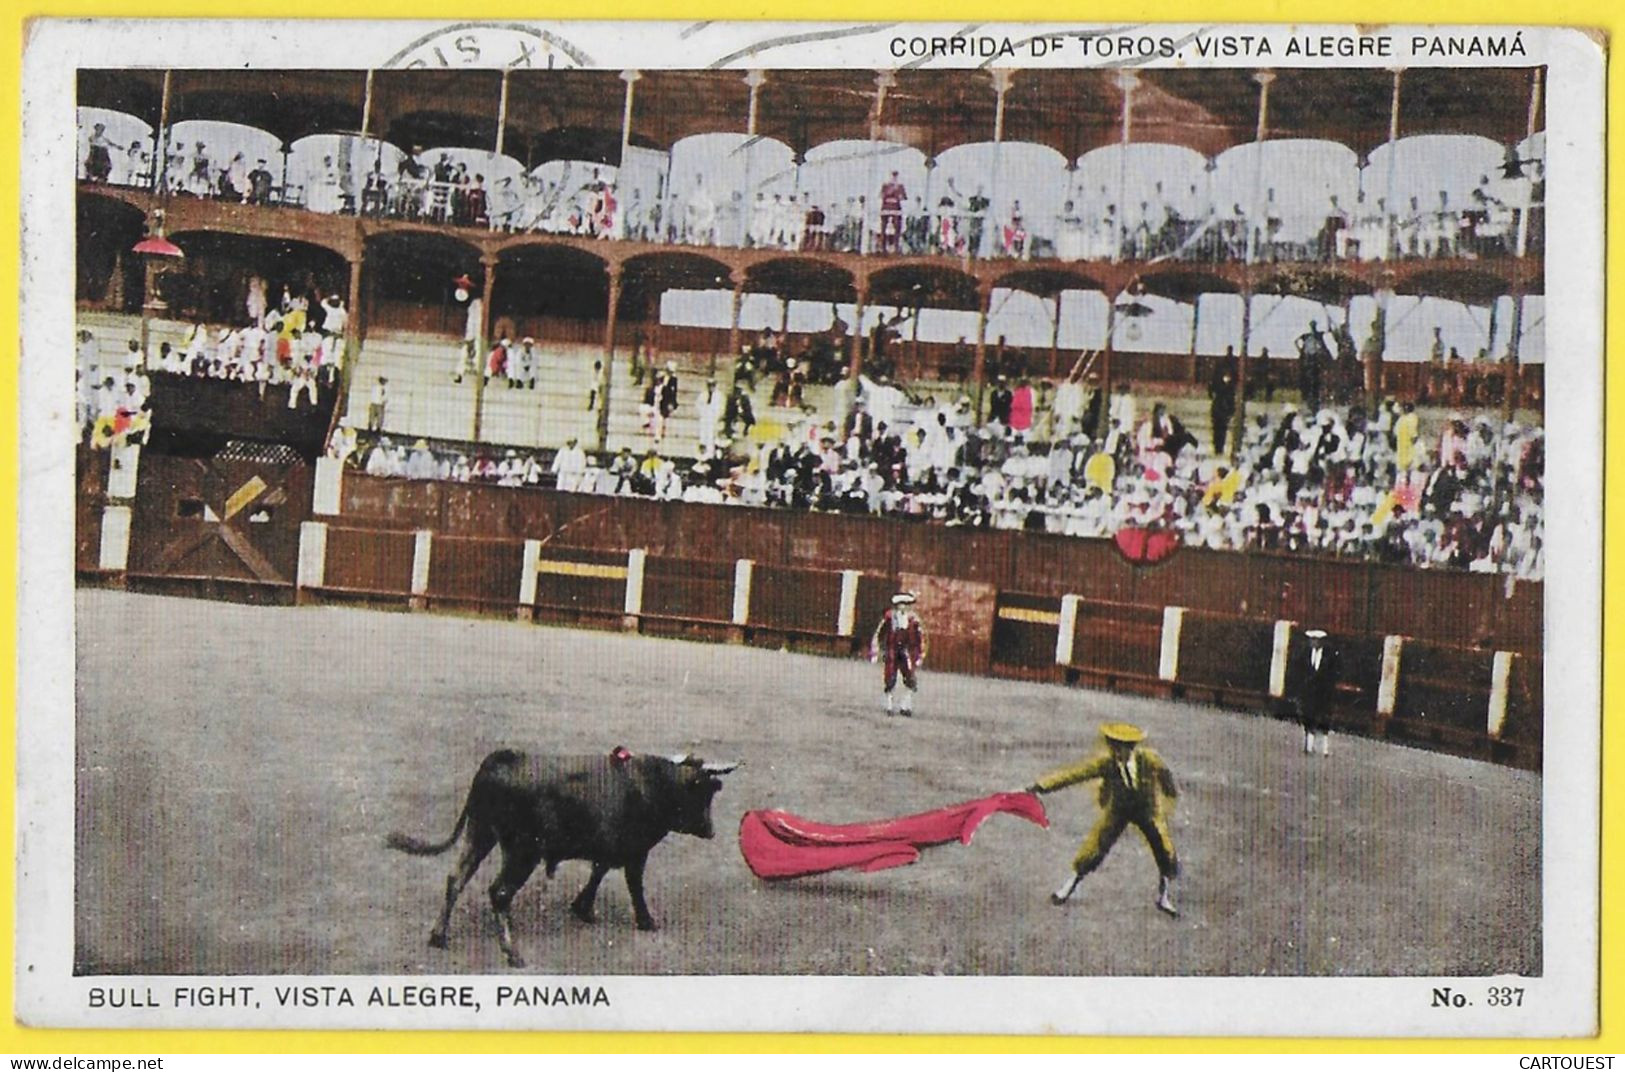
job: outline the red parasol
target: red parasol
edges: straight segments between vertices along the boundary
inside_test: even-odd
[[[149,235],[136,244],[133,248],[133,252],[140,254],[180,258],[184,257],[184,252],[176,245],[161,235]]]

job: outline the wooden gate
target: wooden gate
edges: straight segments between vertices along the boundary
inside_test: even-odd
[[[142,456],[132,526],[128,573],[129,577],[184,582],[219,582],[229,585],[292,589],[296,576],[301,523],[311,516],[312,470],[292,449],[281,445],[232,441],[211,459],[152,454]]]

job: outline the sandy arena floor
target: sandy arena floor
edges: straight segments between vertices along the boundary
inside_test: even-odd
[[[919,718],[884,718],[876,669],[858,661],[454,617],[334,608],[263,608],[84,589],[78,593],[77,970],[88,973],[491,973],[505,970],[484,891],[497,869],[495,853],[459,903],[446,951],[425,946],[453,855],[421,860],[385,849],[392,829],[438,840],[450,832],[480,758],[499,745],[560,752],[683,751],[744,762],[715,801],[716,840],[671,836],[652,853],[646,886],[662,931],[637,933],[619,873],[604,882],[596,926],[581,925],[567,911],[589,868],[566,862],[551,882],[538,873],[515,902],[516,938],[534,973],[1142,975],[1464,975],[1540,972],[1540,777],[1525,772],[1359,739],[1335,738],[1330,760],[1305,758],[1293,726],[1206,707],[925,671]],[[1093,784],[1046,797],[1052,829],[994,816],[969,847],[932,848],[912,868],[765,884],[749,874],[734,837],[745,809],[779,807],[828,823],[902,815],[1022,785],[1095,747],[1095,726],[1112,718],[1144,725],[1183,783],[1173,831],[1185,870],[1177,922],[1154,910],[1155,865],[1132,830],[1064,910],[1047,901],[1097,812]]]

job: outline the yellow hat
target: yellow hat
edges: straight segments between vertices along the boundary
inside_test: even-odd
[[[1129,723],[1116,722],[1102,725],[1100,731],[1103,738],[1110,742],[1130,744],[1137,744],[1146,738],[1145,731]]]

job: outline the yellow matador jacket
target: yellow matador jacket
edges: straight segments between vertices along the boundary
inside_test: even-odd
[[[1100,778],[1099,805],[1109,813],[1160,816],[1172,808],[1171,801],[1178,796],[1177,785],[1170,769],[1154,750],[1142,746],[1135,749],[1129,760],[1130,771],[1124,772],[1108,749],[1074,765],[1057,769],[1042,776],[1036,784],[1041,791],[1048,792],[1091,779]]]

